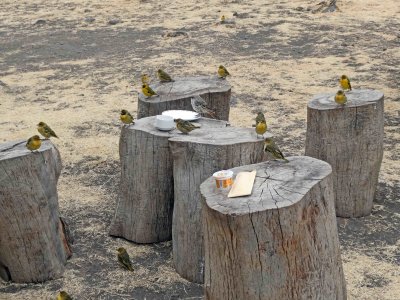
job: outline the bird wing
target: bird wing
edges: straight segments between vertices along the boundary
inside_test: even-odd
[[[46,125],[45,129],[51,136],[56,137],[57,137],[56,133],[49,127],[47,126]]]

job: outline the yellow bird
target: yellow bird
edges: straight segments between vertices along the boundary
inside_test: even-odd
[[[180,119],[176,119],[174,120],[176,123],[176,128],[184,134],[188,134],[190,132],[195,129],[197,129],[200,127],[197,127],[193,124],[191,122]]]
[[[160,82],[172,82],[174,81],[169,74],[162,70],[163,69],[158,69],[157,73],[158,79],[159,77]]]
[[[224,15],[222,15],[220,19],[221,23],[224,23],[226,19]]]
[[[122,267],[130,271],[134,271],[134,270],[131,263],[129,255],[126,250],[125,248],[121,247],[117,249],[118,254],[117,255],[118,260]]]
[[[342,75],[340,79],[339,80],[341,86],[343,90],[352,90],[352,89],[351,85],[350,80],[346,75]]]
[[[255,130],[257,134],[257,139],[259,134],[260,135],[263,136],[264,134],[267,130],[267,125],[265,120],[263,121],[257,122],[255,129]]]
[[[284,156],[278,147],[275,143],[272,138],[266,138],[264,141],[264,151],[272,154],[273,157],[277,159],[281,159],[285,161],[285,162],[289,162]]]
[[[339,90],[336,94],[334,98],[336,103],[337,103],[341,105],[345,105],[347,102],[347,98],[345,94],[342,90]]]
[[[27,140],[26,147],[27,149],[33,152],[34,150],[38,150],[41,146],[41,140],[39,136],[37,135],[35,135],[31,137]]]
[[[142,84],[149,84],[150,82],[150,76],[149,78],[148,74],[142,74],[141,77]]]
[[[126,124],[134,124],[133,116],[126,110],[124,109],[122,110],[121,111],[120,118],[123,123]]]
[[[150,87],[148,84],[143,84],[142,86],[142,90],[143,94],[147,97],[150,97],[154,95],[157,95]]]
[[[40,134],[46,139],[50,139],[48,138],[53,137],[58,138],[58,137],[54,131],[45,123],[43,122],[39,122],[37,125],[37,129]]]
[[[218,69],[218,76],[221,78],[226,78],[229,74],[230,76],[230,74],[224,66],[220,65]]]
[[[64,291],[60,291],[58,295],[57,296],[57,300],[72,300],[72,297],[68,295],[68,293]]]

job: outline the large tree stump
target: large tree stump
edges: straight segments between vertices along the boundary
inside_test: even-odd
[[[169,110],[178,110],[180,109],[193,111],[191,104],[191,98],[196,95],[200,95],[207,103],[209,107],[215,109],[217,119],[229,121],[229,115],[230,106],[231,86],[228,81],[217,77],[199,76],[197,77],[192,77],[176,78],[174,82],[166,83],[156,83],[151,85],[158,95],[146,98],[142,93],[139,93],[138,100],[138,110],[137,114],[138,118],[159,115],[164,111]]]
[[[109,230],[110,235],[117,236],[139,243],[152,243],[165,241],[171,239],[172,218],[174,194],[173,173],[173,164],[168,142],[169,138],[181,134],[176,130],[169,132],[159,131],[154,127],[155,117],[147,117],[135,121],[134,125],[122,128],[119,147],[121,166],[120,196],[118,200],[114,219]],[[202,118],[197,122],[201,125],[203,130],[226,126],[226,122]]]
[[[337,105],[333,100],[334,94],[323,94],[315,96],[308,104],[306,145],[305,154],[325,161],[331,164],[333,171],[333,182],[335,197],[336,215],[343,217],[359,217],[369,215],[371,212],[379,174],[383,153],[384,121],[384,96],[381,92],[372,90],[354,90],[347,93],[348,103],[344,106]]]
[[[61,159],[58,151],[49,140],[44,140],[40,149],[36,152],[31,152],[25,148],[26,141],[9,142],[0,145],[0,275],[3,279],[21,283],[36,282],[42,282],[47,280],[61,277],[64,270],[64,265],[71,252],[63,229],[63,224],[60,220],[58,209],[57,183],[61,170]]]
[[[204,215],[205,265],[205,299],[266,299],[270,300],[295,299],[346,299],[346,288],[341,259],[334,207],[334,199],[332,185],[331,167],[325,162],[309,157],[289,157],[289,163],[271,161],[232,169],[235,174],[242,171],[258,171],[251,196],[227,199],[227,192],[216,191],[213,179],[209,178],[200,186]]]
[[[195,130],[189,135],[170,138],[170,145],[173,158],[174,184],[174,206],[172,230],[173,250],[173,259],[176,270],[183,277],[193,282],[202,283],[204,279],[204,253],[202,223],[202,214],[200,198],[200,184],[215,172],[219,170],[227,169],[237,166],[259,162],[266,160],[266,156],[263,150],[263,139],[257,139],[254,129],[226,127],[222,129],[210,131],[204,130]],[[264,136],[271,136],[269,133]]]

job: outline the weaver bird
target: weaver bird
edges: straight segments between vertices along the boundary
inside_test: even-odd
[[[264,121],[266,121],[264,114],[262,112],[258,112],[256,119],[255,118],[256,124],[262,121],[266,122]]]
[[[157,73],[158,79],[159,77],[160,82],[170,82],[174,81],[171,77],[171,76],[161,69],[158,69]]]
[[[134,270],[131,263],[129,255],[127,252],[125,248],[121,247],[117,249],[118,255],[117,255],[119,263],[126,269],[130,271],[134,271]]]
[[[51,137],[53,137],[58,138],[58,137],[54,131],[45,123],[43,122],[39,122],[37,125],[37,129],[40,134],[45,138],[48,139]]]
[[[225,17],[223,14],[220,19],[221,23],[224,23],[225,21]]]
[[[27,140],[26,147],[27,149],[33,152],[34,150],[38,150],[41,146],[41,140],[39,136],[37,135],[35,135],[31,137]]]
[[[256,123],[256,125],[255,130],[257,134],[257,139],[259,134],[260,135],[263,136],[264,134],[267,130],[267,125],[265,119],[264,121],[260,121]]]
[[[60,291],[58,295],[57,296],[57,300],[72,300],[72,297],[68,295],[68,293],[64,291]]]
[[[210,117],[216,119],[216,116],[215,111],[206,106],[208,105],[207,104],[204,99],[199,96],[195,96],[191,98],[191,104],[194,111],[201,115],[205,115]]]
[[[284,156],[278,147],[275,143],[272,138],[266,138],[264,141],[264,151],[267,152],[271,153],[273,157],[277,159],[281,159],[285,161],[285,162],[289,162]]]
[[[339,90],[336,94],[334,98],[336,103],[340,104],[341,105],[345,105],[347,101],[347,98],[345,94],[342,90]]]
[[[350,80],[346,75],[342,75],[340,79],[339,80],[341,86],[343,90],[352,90],[352,89],[351,85]]]
[[[142,86],[142,90],[143,94],[147,97],[150,97],[154,95],[157,95],[150,87],[148,84],[143,84]]]
[[[126,124],[134,124],[133,118],[132,116],[127,110],[123,109],[124,110],[121,110],[120,118],[123,123]]]
[[[149,78],[148,74],[142,74],[141,77],[142,84],[149,84],[150,82],[150,76]]]
[[[196,129],[200,128],[198,127],[197,127],[193,124],[191,122],[180,119],[175,119],[174,122],[176,122],[176,128],[180,131],[185,134],[187,134],[193,130]]]
[[[230,76],[230,74],[224,66],[220,65],[218,69],[218,76],[221,78],[226,78],[229,74]]]

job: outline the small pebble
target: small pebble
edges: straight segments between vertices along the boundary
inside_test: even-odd
[[[86,17],[85,20],[85,22],[89,23],[93,23],[95,20],[95,18],[93,17]]]
[[[122,22],[121,21],[121,20],[117,18],[113,18],[115,19],[110,19],[108,22],[109,25],[115,25]]]
[[[46,20],[42,19],[39,19],[35,21],[33,25],[42,25],[46,24]]]

